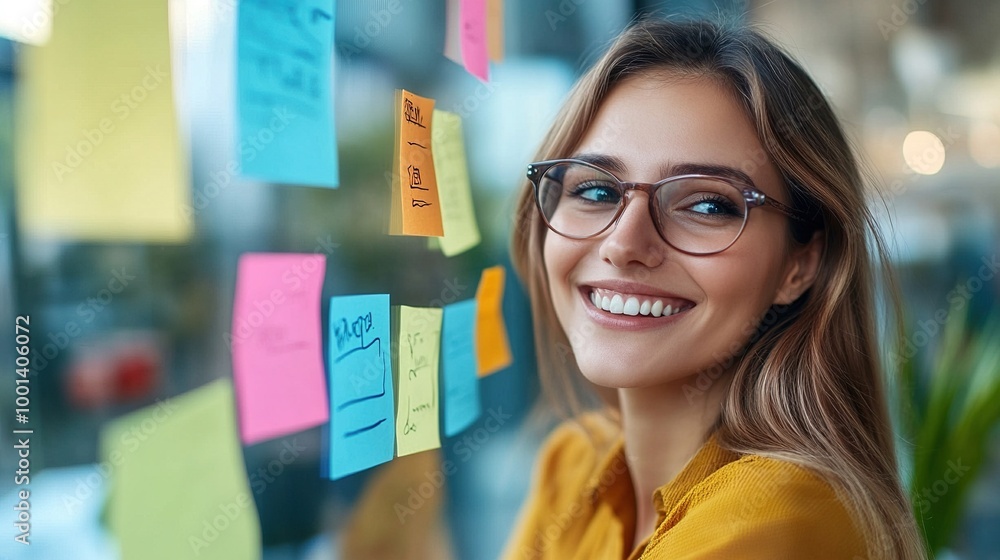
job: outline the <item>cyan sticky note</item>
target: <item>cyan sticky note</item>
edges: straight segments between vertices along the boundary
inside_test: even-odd
[[[477,301],[472,299],[447,305],[443,309],[442,346],[442,367],[444,402],[444,431],[446,436],[453,436],[471,425],[481,413],[481,409],[475,344]]]
[[[338,185],[338,168],[331,82],[332,72],[331,54],[334,31],[334,0],[301,0],[297,2],[266,0],[240,0],[237,33],[237,95],[239,119],[238,145],[242,175],[279,183],[333,187]]]
[[[388,461],[394,457],[395,428],[393,382],[390,343],[390,318],[389,295],[385,294],[341,296],[331,298],[329,318],[329,353],[328,368],[331,409],[328,473],[329,479],[337,479]]]

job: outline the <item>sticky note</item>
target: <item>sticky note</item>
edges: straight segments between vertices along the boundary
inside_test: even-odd
[[[493,62],[501,62],[504,57],[504,0],[487,0],[487,39],[489,60]]]
[[[0,8],[0,37],[6,37],[15,41],[39,45],[46,43],[51,34],[53,11],[53,0],[7,0]]]
[[[223,337],[231,349],[242,442],[251,444],[322,424],[330,418],[322,354],[322,336],[320,324],[320,299],[325,270],[325,256],[320,254],[283,254],[250,253],[240,256],[237,273],[232,330]]]
[[[442,351],[442,390],[444,394],[444,431],[446,436],[453,436],[468,427],[481,413],[476,351],[476,318],[477,302],[473,299],[446,305],[443,309]]]
[[[486,376],[510,365],[513,360],[502,310],[505,276],[505,269],[499,265],[483,270],[476,296],[478,304],[476,323],[477,335],[476,342],[479,377]]]
[[[393,174],[390,216],[390,235],[439,236],[444,235],[439,197],[432,150],[432,125],[434,100],[418,96],[405,90],[396,90],[396,142],[394,146],[395,169]]]
[[[463,64],[467,71],[483,81],[489,81],[489,55],[487,39],[486,8],[486,0],[461,0],[461,47]]]
[[[147,560],[190,558],[227,560],[235,558],[255,559],[261,557],[261,538],[258,515],[247,477],[235,428],[232,385],[228,379],[219,379],[182,395],[170,398],[115,420],[104,427],[101,434],[102,463],[110,470],[110,489],[105,517],[108,527],[118,540],[121,558],[140,558]]]
[[[238,8],[237,49],[237,88],[239,123],[238,145],[242,175],[279,183],[331,187],[338,186],[338,168],[331,82],[332,72],[331,58],[334,29],[334,0],[303,0],[295,2],[275,2],[268,0],[240,0]]]
[[[17,102],[18,122],[16,129],[17,207],[21,229],[29,236],[97,241],[133,241],[181,243],[191,236],[189,169],[186,152],[182,147],[174,101],[166,0],[124,2],[112,0],[62,1],[52,16],[53,35],[44,47],[26,46],[20,56]]]
[[[433,113],[433,137],[432,141],[434,164],[439,193],[444,235],[440,240],[440,246],[443,254],[450,257],[461,253],[478,245],[480,241],[480,234],[476,221],[463,141],[461,117],[457,114],[435,109]]]
[[[391,328],[389,294],[334,297],[330,299],[329,348],[329,382],[331,407],[330,434],[329,478],[336,479],[388,461],[394,457],[395,423],[390,338]]]
[[[398,378],[399,394],[396,419],[397,455],[402,456],[440,447],[439,414],[440,409],[438,391],[440,337],[443,311],[439,308],[418,308],[401,306],[396,309],[398,316],[398,355]]]

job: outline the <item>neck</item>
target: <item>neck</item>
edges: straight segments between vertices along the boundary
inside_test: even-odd
[[[635,493],[636,515],[635,547],[655,530],[657,515],[652,501],[653,491],[672,480],[703,445],[718,417],[722,398],[731,378],[727,374],[714,381],[707,391],[691,391],[694,385],[694,377],[670,384],[653,387],[619,389],[618,394],[628,467]],[[689,389],[686,394],[684,390],[685,383]]]

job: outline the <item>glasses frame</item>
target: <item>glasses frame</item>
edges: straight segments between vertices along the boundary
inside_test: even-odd
[[[649,212],[659,237],[676,250],[693,255],[708,255],[720,253],[733,245],[740,237],[749,219],[750,209],[758,207],[773,208],[791,219],[811,224],[812,220],[804,214],[770,197],[765,193],[753,186],[729,177],[703,174],[685,174],[672,176],[653,183],[647,183],[623,181],[612,172],[589,162],[571,158],[549,160],[531,163],[527,167],[527,176],[533,187],[535,206],[548,229],[565,238],[576,240],[591,239],[601,235],[618,222],[626,207],[630,191],[641,191],[647,194]],[[690,251],[677,247],[665,237],[654,203],[656,192],[665,185],[678,180],[692,178],[712,179],[729,184],[742,193],[747,207],[740,230],[731,242],[719,250],[707,252]],[[572,236],[556,230],[545,215],[541,205],[539,182],[549,169],[560,164],[573,164],[582,165],[606,174],[616,181],[622,193],[622,197],[615,214],[606,226],[596,233],[585,236]]]

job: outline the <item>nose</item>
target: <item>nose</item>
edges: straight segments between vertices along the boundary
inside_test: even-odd
[[[618,268],[626,268],[632,265],[639,265],[650,268],[654,268],[663,262],[666,243],[660,238],[649,210],[648,194],[634,190],[630,190],[625,193],[625,206],[617,221],[603,238],[598,254],[604,261]]]

